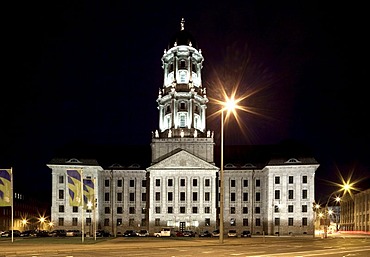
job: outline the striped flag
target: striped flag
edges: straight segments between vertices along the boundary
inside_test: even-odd
[[[82,204],[82,184],[81,186],[82,180],[82,170],[78,169],[79,170],[67,170],[68,183],[69,199],[70,206],[81,206]]]
[[[3,207],[12,205],[12,170],[10,169],[0,169],[0,206],[4,206]]]
[[[94,191],[94,181],[90,179],[84,179],[83,182],[83,187],[84,209],[90,209],[90,210],[94,209],[95,206],[94,205],[95,198]]]

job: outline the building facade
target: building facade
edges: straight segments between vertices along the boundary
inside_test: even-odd
[[[148,229],[151,233],[163,227],[172,227],[176,230],[210,231],[219,228],[220,176],[220,168],[215,165],[215,151],[214,132],[207,129],[206,114],[208,100],[201,73],[204,58],[193,36],[186,30],[182,19],[180,29],[171,40],[162,57],[162,67],[164,71],[163,85],[159,90],[157,101],[159,113],[158,129],[152,132],[149,166],[143,166],[133,161],[127,164],[117,162],[107,165],[100,165],[99,156],[90,156],[95,159],[69,158],[54,158],[48,165],[52,172],[52,220],[57,227],[75,229],[82,226],[84,231],[92,231],[93,223],[99,228],[108,230],[116,236],[128,229]],[[236,161],[225,157],[224,176],[224,230],[235,229],[239,232],[248,230],[255,234],[313,234],[313,212],[315,172],[319,165],[314,159],[297,153],[281,157],[270,153],[262,163],[253,159],[248,151],[244,151],[245,155]],[[95,183],[96,209],[92,210],[69,206],[67,175],[68,169],[82,169],[84,178],[93,179]]]

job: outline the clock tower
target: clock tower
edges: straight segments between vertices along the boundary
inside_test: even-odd
[[[161,59],[164,73],[163,84],[159,91],[157,100],[159,113],[159,128],[153,134],[151,146],[152,150],[152,164],[157,163],[180,149],[184,150],[202,159],[207,162],[214,164],[214,145],[213,132],[206,129],[206,112],[208,100],[206,93],[206,89],[202,84],[202,79],[201,72],[204,59],[201,52],[194,38],[185,28],[185,22],[182,18],[180,29],[171,40]]]

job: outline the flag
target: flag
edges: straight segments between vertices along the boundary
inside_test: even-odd
[[[12,188],[11,183],[12,185],[11,177],[12,179],[12,173],[11,169],[1,169],[0,172],[0,206],[11,206],[12,204]]]
[[[91,209],[89,210],[95,209],[94,202],[95,202],[94,187],[94,181],[90,179],[84,179],[83,182],[83,189],[84,209]]]
[[[71,206],[81,206],[82,204],[82,187],[81,182],[82,182],[81,178],[82,170],[67,170],[68,184],[69,197],[69,201]]]

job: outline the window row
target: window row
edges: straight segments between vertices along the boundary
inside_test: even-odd
[[[304,217],[301,219],[301,223],[299,225],[303,226],[307,226],[308,224],[308,219],[307,217]],[[275,218],[274,223],[275,226],[280,226],[281,222],[280,218]],[[294,226],[294,218],[288,218],[288,226]]]
[[[175,186],[174,185],[174,179],[167,179],[167,181],[166,185],[169,187]],[[195,187],[199,186],[198,179],[192,179],[192,186]],[[182,178],[180,180],[180,185],[181,187],[185,187],[186,185],[186,179]],[[155,186],[157,187],[161,186],[161,179],[155,179]],[[204,181],[204,185],[205,187],[209,187],[210,185],[210,179],[205,179]]]
[[[167,192],[167,199],[162,199],[161,197],[161,193],[159,192],[155,192],[155,201],[157,201],[157,202],[162,200],[166,200],[168,202],[172,202],[174,198],[174,193],[172,192]],[[210,201],[211,199],[211,193],[209,192],[205,192],[204,195],[204,201]],[[179,200],[182,201],[186,201],[186,193],[184,192],[180,192]],[[198,201],[198,192],[192,192],[192,201]]]
[[[294,195],[294,190],[288,190],[288,198],[289,200],[293,200],[295,198]],[[281,199],[281,191],[279,190],[275,190],[274,194],[275,196],[275,200],[277,200]],[[302,199],[307,199],[308,197],[308,190],[304,189],[302,191],[302,196],[301,194]]]
[[[170,213],[175,213],[174,207],[170,206],[168,206],[166,211],[168,212],[161,212],[161,207],[155,207],[155,213],[158,214],[163,213],[167,213],[172,214]],[[181,206],[180,208],[179,206],[179,213],[183,214],[187,213],[186,211],[186,207]],[[192,206],[191,213],[196,214],[194,213],[199,213],[199,208],[197,207],[193,207]],[[204,207],[204,213],[208,214],[211,213],[211,208],[209,207]]]
[[[307,176],[303,176],[301,177],[301,181],[303,184],[307,184],[308,182],[308,178]],[[280,184],[281,182],[281,177],[279,176],[275,176],[275,184]],[[293,184],[294,182],[294,176],[288,176],[288,182],[289,184]]]

